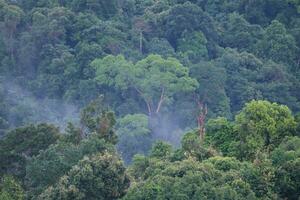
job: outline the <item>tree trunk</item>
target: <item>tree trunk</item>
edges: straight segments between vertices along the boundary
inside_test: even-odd
[[[141,53],[143,53],[143,33],[141,30],[140,35],[140,41],[139,48]]]
[[[158,103],[158,105],[156,111],[157,115],[159,113],[160,109],[165,97],[164,94],[164,88],[162,88],[160,99]]]
[[[201,141],[204,141],[205,133],[205,120],[207,113],[207,106],[202,103],[203,102],[198,101],[198,105],[200,112],[197,118],[199,132],[199,136]]]

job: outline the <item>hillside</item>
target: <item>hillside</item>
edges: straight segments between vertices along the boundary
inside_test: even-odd
[[[39,199],[78,199],[83,200],[112,199],[300,199],[300,0],[294,0],[67,0],[0,0],[0,199],[8,200]]]

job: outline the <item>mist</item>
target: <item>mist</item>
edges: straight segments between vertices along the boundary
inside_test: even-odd
[[[184,133],[185,133],[191,128],[187,127],[180,127],[179,122],[178,124],[178,119],[167,114],[160,114],[152,126],[151,131],[152,129],[152,137],[154,141],[157,141],[161,140],[169,143],[172,144],[175,148],[180,146],[180,142]]]
[[[3,97],[9,102],[10,106],[7,117],[10,128],[14,128],[18,126],[22,126],[27,124],[46,123],[50,123],[59,126],[60,130],[64,130],[68,122],[78,123],[79,119],[79,108],[72,104],[68,103],[63,100],[46,98],[40,99],[36,98],[33,94],[19,85],[12,82],[6,82],[2,86],[5,92]]]

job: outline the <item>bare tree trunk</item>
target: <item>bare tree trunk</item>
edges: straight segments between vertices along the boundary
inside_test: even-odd
[[[139,43],[140,52],[143,53],[143,33],[141,30],[140,35],[140,45]]]
[[[152,112],[151,105],[148,101],[144,100],[146,103],[148,111],[148,115],[151,116],[152,114]]]
[[[151,102],[146,99],[141,91],[136,87],[134,87],[137,92],[138,92],[145,102],[147,106],[148,111],[148,115],[151,116],[152,113]]]
[[[165,91],[163,87],[162,90],[159,102],[158,103],[157,110],[156,108],[156,113],[159,113],[161,106],[164,100],[164,91]]]
[[[201,141],[204,141],[205,133],[205,120],[207,113],[207,106],[202,103],[203,102],[198,101],[198,105],[200,112],[197,118],[198,125],[199,131],[199,136]]]
[[[80,128],[80,138],[83,139],[86,137],[86,133],[84,129],[86,128],[84,126],[81,122],[80,126],[79,130]]]

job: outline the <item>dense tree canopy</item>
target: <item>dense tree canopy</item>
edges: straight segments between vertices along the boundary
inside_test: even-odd
[[[0,0],[0,199],[9,200],[45,199],[50,200],[82,199],[227,199],[292,200],[300,198],[299,151],[300,113],[300,0],[43,0]]]
[[[122,163],[115,155],[111,155],[107,153],[102,154],[97,154],[92,157],[86,157],[84,158],[68,172],[69,173],[61,178],[56,186],[50,187],[43,193],[37,198],[39,199],[98,199],[117,199],[123,196],[126,190],[129,186],[129,179],[125,172],[125,168]]]
[[[23,200],[25,196],[24,192],[22,188],[18,182],[16,181],[11,177],[7,176],[3,176],[1,180],[0,189],[0,198],[4,200],[10,200],[14,199],[17,200]]]
[[[25,174],[25,167],[26,159],[39,154],[39,151],[47,149],[50,145],[56,142],[60,137],[58,128],[52,125],[44,124],[40,124],[38,125],[30,125],[25,127],[21,127],[14,130],[8,133],[0,142],[0,147],[1,169],[1,176],[5,174],[9,174],[24,178]]]

